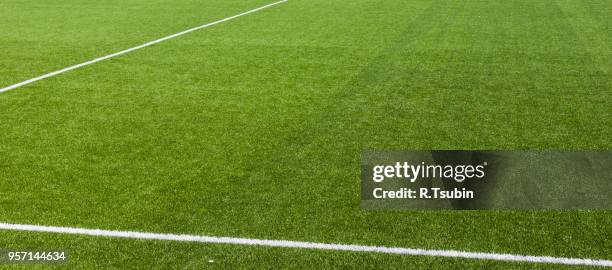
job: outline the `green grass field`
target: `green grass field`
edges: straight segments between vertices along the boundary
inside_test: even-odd
[[[360,209],[359,164],[363,150],[500,149],[612,150],[612,2],[608,0],[458,0],[291,0],[286,3],[121,56],[0,94],[0,222],[151,232],[472,251],[562,257],[612,259],[612,216],[610,211],[365,211]],[[1,0],[0,5],[0,88],[267,4],[266,0],[105,0]],[[491,268],[559,269],[566,266],[445,258],[126,239],[27,232],[0,231],[0,248],[62,248],[71,252],[67,268],[420,268],[424,269]]]

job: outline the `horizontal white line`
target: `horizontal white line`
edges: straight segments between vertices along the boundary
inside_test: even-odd
[[[184,35],[191,32],[212,26],[224,22],[255,12],[282,3],[289,1],[287,0],[282,0],[277,2],[272,3],[229,17],[189,29],[178,33],[145,43],[141,45],[101,57],[82,63],[75,65],[30,79],[25,81],[8,86],[0,89],[0,93],[15,89],[35,82],[86,66],[121,55],[141,49],[162,42]]]
[[[531,256],[508,254],[474,252],[470,252],[450,250],[438,250],[418,249],[394,247],[336,244],[278,240],[268,240],[245,238],[223,237],[151,233],[141,232],[107,230],[33,225],[0,223],[0,229],[22,231],[48,232],[53,233],[99,236],[128,238],[196,242],[222,244],[249,245],[274,247],[346,251],[412,255],[489,260],[556,264],[598,266],[612,267],[612,261],[608,260],[554,257],[542,256]]]

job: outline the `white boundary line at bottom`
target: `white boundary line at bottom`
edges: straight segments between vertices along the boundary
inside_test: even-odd
[[[277,240],[269,240],[245,238],[227,237],[203,236],[179,234],[168,234],[94,229],[18,224],[0,223],[0,230],[30,231],[67,234],[97,236],[128,238],[139,239],[160,240],[194,242],[221,244],[248,245],[287,248],[292,248],[347,251],[413,255],[437,257],[444,257],[489,260],[521,262],[538,263],[545,263],[569,265],[579,265],[612,267],[612,261],[608,260],[539,256],[531,256],[508,254],[474,252],[470,252],[450,250],[436,250],[393,247],[337,244]]]

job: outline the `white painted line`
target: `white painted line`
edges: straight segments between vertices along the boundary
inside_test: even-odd
[[[608,260],[571,258],[540,256],[531,256],[507,254],[472,252],[449,250],[434,250],[376,246],[318,243],[280,240],[268,240],[245,238],[223,237],[151,233],[127,231],[120,231],[93,229],[17,224],[0,223],[0,229],[9,230],[42,232],[83,235],[127,238],[178,241],[224,244],[248,245],[274,247],[346,251],[412,255],[489,260],[522,262],[537,263],[545,263],[569,265],[579,265],[612,267],[612,261]]]
[[[145,43],[141,45],[101,57],[82,63],[75,65],[30,79],[25,81],[8,86],[0,89],[0,93],[15,89],[20,87],[26,85],[76,69],[99,62],[105,60],[128,53],[150,46],[184,35],[189,33],[240,17],[286,2],[289,0],[282,0],[277,2],[272,3],[229,17],[196,27],[168,36],[152,41]]]

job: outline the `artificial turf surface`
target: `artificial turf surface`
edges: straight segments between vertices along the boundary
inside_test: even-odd
[[[0,222],[339,243],[607,259],[612,259],[612,217],[609,211],[558,211],[386,212],[364,211],[359,208],[359,159],[363,150],[472,149],[526,149],[609,150],[612,145],[612,2],[605,0],[507,1],[391,0],[384,1],[290,0],[289,2],[173,40],[0,94]],[[177,0],[167,1],[3,0],[0,4],[0,88],[27,79],[270,3],[266,1]],[[2,231],[0,235],[0,247],[66,248],[72,254],[68,267],[273,267],[359,267],[458,268],[466,267],[531,268],[537,265],[469,260],[145,241]]]

